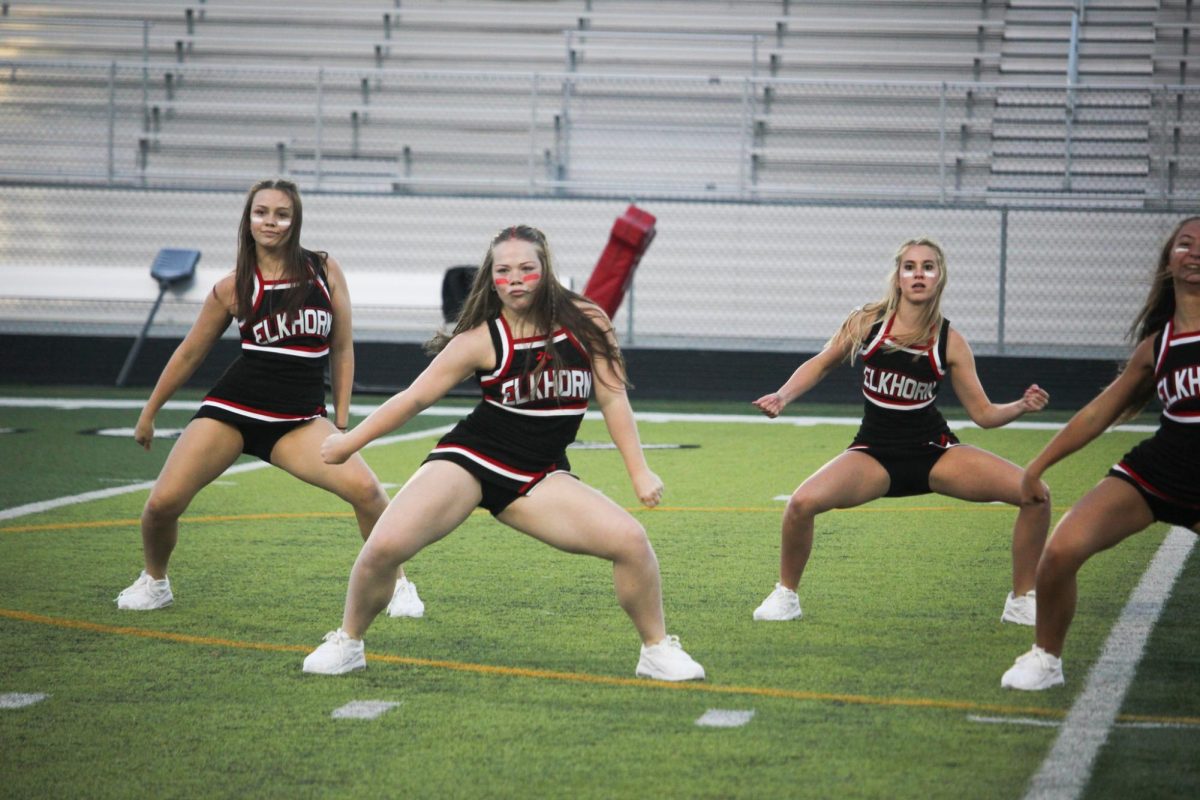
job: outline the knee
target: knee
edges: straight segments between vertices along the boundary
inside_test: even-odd
[[[363,474],[358,474],[344,484],[342,497],[358,511],[378,517],[388,505],[388,496],[373,473],[368,471]]]
[[[611,539],[611,547],[616,557],[625,560],[631,560],[657,563],[655,553],[644,528],[637,520],[630,517],[620,525],[614,528]]]
[[[168,493],[153,490],[143,509],[141,517],[143,524],[155,525],[173,522],[179,518],[186,509],[188,502],[186,498],[182,498]]]
[[[404,551],[395,540],[386,536],[378,536],[373,534],[368,538],[358,556],[356,566],[372,571],[386,571],[395,569],[406,560]]]
[[[820,513],[821,509],[818,502],[814,496],[801,487],[790,496],[785,511],[785,521],[791,521],[805,519],[810,519]]]
[[[1063,575],[1076,573],[1087,559],[1088,555],[1084,548],[1075,545],[1072,537],[1060,527],[1047,543],[1039,560],[1037,571],[1038,580],[1044,578],[1052,580]]]

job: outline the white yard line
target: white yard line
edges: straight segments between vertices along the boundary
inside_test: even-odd
[[[821,424],[848,426],[857,426],[862,422],[859,416],[834,417],[830,416],[786,416],[770,419],[758,413],[735,414],[678,413],[663,412],[634,412],[638,422],[706,422],[740,424],[771,424],[807,427]],[[92,408],[115,409],[141,409],[144,404],[143,400],[106,400],[96,399],[0,397],[0,408],[52,408],[66,410]],[[1034,430],[1060,430],[1065,423],[1018,420],[1003,426],[1011,429]],[[435,406],[423,411],[422,415],[464,417],[471,409],[466,406],[444,407]],[[163,408],[174,410],[193,410],[198,407],[199,401],[169,401]],[[1158,426],[1152,424],[1131,424],[1119,426],[1116,430],[1132,432],[1153,432]],[[363,417],[376,409],[377,405],[351,404],[350,412]],[[974,423],[966,420],[951,420],[948,424],[954,430],[974,428]],[[599,421],[602,417],[598,411],[589,411],[584,418]]]
[[[0,510],[0,520],[7,520],[38,513],[60,507],[103,499],[152,488],[154,481],[148,481],[46,500]],[[441,436],[453,426],[447,425],[434,428],[381,438],[367,445],[368,448],[428,437]],[[272,465],[261,461],[254,461],[232,466],[221,475],[226,476],[265,468]]]
[[[1196,542],[1197,535],[1180,527],[1172,527],[1131,596],[1106,642],[1099,658],[1088,675],[1085,687],[1077,697],[1061,728],[1055,744],[1031,782],[1026,796],[1027,800],[1073,800],[1081,796],[1088,782],[1096,756],[1108,737],[1150,635]]]

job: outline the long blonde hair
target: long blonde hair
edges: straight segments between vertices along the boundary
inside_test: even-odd
[[[917,326],[910,332],[893,338],[884,346],[890,349],[919,348],[927,344],[940,328],[943,321],[940,302],[948,277],[944,250],[937,241],[929,237],[918,237],[907,240],[901,244],[895,253],[893,267],[887,279],[887,291],[881,299],[856,308],[849,314],[833,337],[826,343],[826,347],[848,347],[846,361],[853,364],[856,356],[863,346],[872,327],[878,322],[895,314],[901,299],[899,272],[905,253],[913,246],[926,246],[934,251],[938,269],[938,278],[931,300],[923,306]]]
[[[557,353],[552,334],[558,329],[565,328],[583,345],[591,360],[598,355],[608,362],[624,388],[632,386],[626,377],[623,357],[611,337],[611,323],[601,310],[589,300],[562,285],[556,275],[550,250],[544,233],[529,225],[515,225],[503,229],[493,237],[480,267],[477,272],[452,333],[439,331],[425,345],[426,353],[433,354],[441,352],[453,337],[490,321],[499,315],[503,306],[493,284],[492,271],[495,247],[503,242],[518,238],[533,245],[542,266],[542,276],[533,292],[528,318],[535,330],[545,333],[547,350],[552,356],[533,365],[535,376],[556,360]],[[590,307],[586,311],[577,304],[581,301]],[[532,359],[532,351],[526,351],[528,357]]]

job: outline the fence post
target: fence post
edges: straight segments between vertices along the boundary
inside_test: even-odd
[[[1007,275],[1008,206],[1006,206],[1000,209],[1000,243],[998,289],[997,353],[1002,356],[1005,352],[1006,291]]]
[[[108,110],[107,151],[107,177],[109,185],[113,184],[115,173],[115,118],[116,114],[115,99],[116,60],[110,61],[108,84]]]
[[[314,156],[314,179],[316,188],[320,189],[322,178],[322,148],[323,126],[323,83],[324,67],[318,67],[316,85],[316,110]]]
[[[531,83],[530,116],[530,132],[528,165],[529,175],[529,189],[531,194],[536,193],[537,151],[537,118],[540,82],[540,73],[535,72],[532,76]]]
[[[740,156],[738,162],[738,196],[745,200],[747,192],[747,168],[754,140],[755,125],[753,112],[752,97],[754,91],[751,85],[752,78],[744,78],[743,83],[742,101],[743,107],[743,121],[740,145]]]
[[[939,107],[939,182],[941,203],[946,204],[946,121],[947,85],[945,81],[940,84]]]

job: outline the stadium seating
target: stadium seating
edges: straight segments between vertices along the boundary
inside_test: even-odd
[[[1192,5],[1185,0],[1090,0],[1078,38],[1077,81],[1089,91],[1065,92],[1074,0],[926,0],[691,2],[414,0],[339,4],[336,14],[315,0],[278,5],[228,0],[174,0],[163,2],[50,0],[41,4],[11,3],[1,21],[3,57],[47,65],[17,69],[4,103],[17,113],[1,153],[20,179],[43,177],[156,185],[230,186],[246,172],[282,171],[321,188],[369,191],[494,191],[534,185],[544,191],[643,191],[726,197],[893,196],[898,189],[937,201],[1037,196],[1152,202],[1197,180],[1188,152],[1188,109],[1165,121],[1144,90],[1153,84],[1189,82]],[[117,75],[53,73],[48,62],[120,62]],[[113,96],[113,143],[101,149]],[[51,149],[51,165],[31,156],[41,144]],[[1194,105],[1190,95],[1178,94],[1177,104]]]

